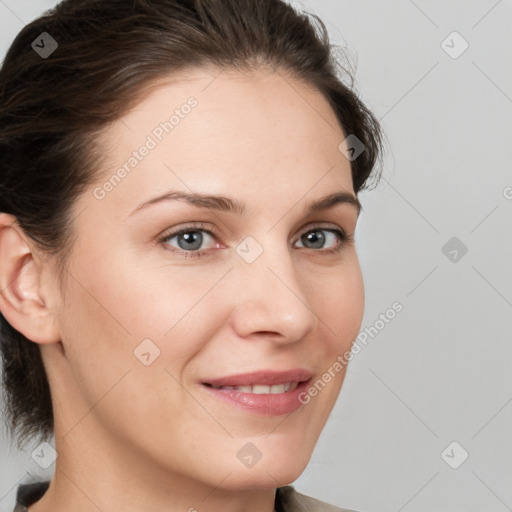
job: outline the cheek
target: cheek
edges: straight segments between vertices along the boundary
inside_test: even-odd
[[[364,311],[364,284],[358,260],[355,254],[342,265],[324,276],[316,275],[314,280],[310,283],[312,305],[328,335],[328,339],[332,340],[329,350],[345,351],[357,336],[362,322]]]
[[[217,268],[208,272],[199,272],[189,267],[171,267],[162,263],[146,265],[140,263],[142,258],[127,251],[126,256],[119,254],[114,258],[103,254],[103,259],[90,257],[72,271],[78,280],[71,280],[72,286],[68,293],[70,306],[66,314],[66,322],[69,328],[69,338],[77,348],[73,361],[85,373],[91,371],[95,382],[101,383],[105,365],[124,368],[143,366],[142,355],[148,353],[152,368],[169,369],[177,378],[181,378],[182,369],[203,348],[203,344],[213,335],[223,318],[222,286],[215,286],[226,272],[226,268]],[[105,261],[116,261],[115,267],[106,266]]]
[[[180,440],[186,434],[182,431],[188,414],[200,424],[204,423],[204,411],[193,404],[187,408],[187,395],[181,386],[187,365],[198,353],[217,327],[215,320],[220,321],[219,301],[213,301],[208,292],[220,278],[214,273],[192,281],[179,272],[171,272],[162,268],[144,273],[132,272],[133,266],[118,264],[114,269],[89,262],[85,266],[74,266],[66,294],[66,302],[61,313],[63,341],[70,368],[69,375],[74,398],[72,425],[84,417],[87,425],[95,418],[99,418],[101,423],[118,432],[120,437],[130,437],[136,429],[132,424],[134,415],[141,418],[157,418],[152,428],[156,438],[161,439],[171,433]],[[175,418],[184,418],[178,423]]]

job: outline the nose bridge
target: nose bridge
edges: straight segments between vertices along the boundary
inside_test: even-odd
[[[237,264],[241,284],[240,294],[237,301],[238,309],[235,319],[235,326],[240,335],[247,336],[253,333],[260,332],[278,334],[281,341],[295,341],[300,339],[313,329],[317,322],[317,318],[309,303],[309,299],[302,289],[300,278],[295,267],[292,256],[285,244],[279,244],[269,236],[265,247],[260,245],[259,254],[255,259],[249,260],[244,259],[243,252]],[[241,248],[249,249],[246,254],[256,250],[252,241],[247,241],[249,245]]]

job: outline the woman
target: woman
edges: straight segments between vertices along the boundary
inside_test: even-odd
[[[47,512],[199,510],[246,511],[342,510],[297,492],[290,484],[303,472],[340,391],[350,348],[361,326],[365,294],[353,238],[360,209],[357,193],[369,184],[382,149],[379,123],[338,74],[323,22],[299,13],[281,0],[67,0],[22,30],[8,51],[0,75],[0,182],[3,189],[0,206],[0,267],[3,373],[9,429],[19,445],[36,434],[41,443],[31,456],[43,467],[56,466],[51,481],[19,486],[15,511]]]

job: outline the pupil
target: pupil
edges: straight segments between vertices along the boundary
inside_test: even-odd
[[[320,230],[318,231],[309,232],[309,233],[305,235],[306,241],[314,248],[320,248],[324,245],[325,241],[325,237],[324,233]],[[303,242],[304,244],[304,239]]]
[[[198,231],[190,231],[192,232],[183,233],[178,236],[178,244],[182,249],[191,250],[196,250],[200,248],[202,244],[202,234]]]

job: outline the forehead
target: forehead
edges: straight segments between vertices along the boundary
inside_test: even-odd
[[[333,180],[348,191],[352,190],[350,163],[339,150],[339,145],[345,137],[337,119],[328,102],[318,90],[280,71],[272,69],[257,69],[250,72],[242,72],[230,69],[200,68],[166,78],[152,84],[138,104],[113,123],[102,133],[102,139],[109,147],[105,172],[98,183],[103,184],[117,173],[122,175],[121,182],[115,184],[108,196],[110,201],[122,200],[132,204],[149,194],[162,192],[168,187],[207,193],[245,192],[248,186],[267,186],[267,190],[285,189],[297,198],[322,177],[325,190],[332,188]]]
[[[288,75],[282,70],[261,68],[248,71],[238,71],[230,68],[222,69],[206,67],[191,70],[160,79],[147,86],[139,96],[137,104],[111,125],[107,133],[112,141],[119,140],[119,134],[127,141],[143,132],[148,132],[158,123],[172,120],[174,135],[182,131],[177,125],[181,124],[195,130],[201,127],[205,133],[219,137],[234,134],[263,138],[277,130],[287,129],[289,134],[300,137],[314,138],[314,132],[320,131],[319,137],[328,137],[327,132],[338,141],[342,133],[339,123],[326,98],[313,86]],[[197,103],[192,116],[185,103],[193,97]],[[179,123],[171,119],[173,114],[179,115],[180,121],[189,116],[187,123]],[[259,130],[263,125],[264,131]]]

